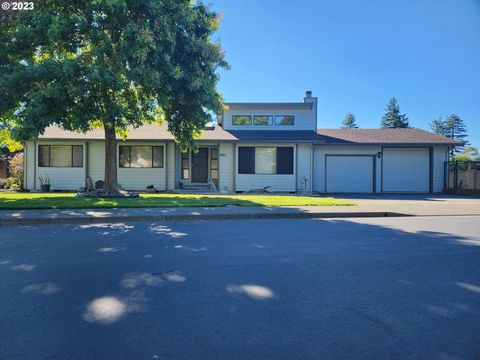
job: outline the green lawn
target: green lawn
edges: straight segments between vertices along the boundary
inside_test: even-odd
[[[140,198],[130,199],[75,198],[75,194],[65,193],[0,193],[0,209],[70,209],[93,208],[129,208],[152,207],[197,207],[234,205],[241,206],[325,206],[354,205],[354,203],[329,197],[311,196],[277,195],[225,195],[221,194],[215,195],[191,194],[141,194]]]

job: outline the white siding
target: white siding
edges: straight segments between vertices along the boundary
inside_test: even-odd
[[[34,189],[35,175],[35,168],[34,170],[35,162],[35,147],[33,141],[29,141],[25,143],[25,169],[24,180],[25,182],[24,187],[27,189],[32,190]]]
[[[234,191],[235,151],[234,152],[235,146],[233,143],[219,143],[219,191]]]
[[[269,191],[278,192],[296,192],[296,159],[297,155],[295,149],[295,144],[276,144],[254,143],[242,143],[241,146],[251,146],[255,147],[262,146],[290,146],[294,147],[294,174],[274,174],[270,175],[256,174],[238,174],[238,167],[236,167],[235,176],[236,177],[235,184],[235,191],[247,191],[261,188],[269,186]],[[237,145],[236,154],[236,159],[238,159],[238,147]]]
[[[147,185],[153,184],[157,190],[166,190],[166,174],[165,143],[159,142],[137,142],[121,141],[118,146],[123,145],[133,145],[164,146],[164,168],[118,168],[118,181],[125,190],[137,190],[141,191],[145,190]],[[118,148],[117,150],[117,157],[118,155]]]
[[[88,168],[88,174],[92,179],[93,183],[100,180],[104,181],[105,165],[105,145],[104,141],[90,141],[88,144],[88,162],[87,160]]]
[[[35,164],[36,170],[36,189],[40,189],[40,183],[38,180],[38,176],[49,177],[51,181],[51,190],[77,190],[81,187],[85,186],[85,180],[86,174],[85,170],[86,150],[85,142],[77,141],[68,141],[70,142],[62,141],[36,141],[37,151],[38,155],[38,145],[83,145],[83,167],[73,168],[75,167],[38,167],[38,160]]]
[[[322,192],[326,192],[325,175],[325,161],[326,155],[371,155],[376,156],[381,150],[381,146],[333,145],[322,145],[316,147],[314,153],[314,191]],[[376,192],[380,192],[380,185],[381,163],[377,157],[376,166]],[[353,183],[356,179],[347,179]]]
[[[374,166],[375,160],[374,156],[368,155],[362,156],[326,156],[326,192],[349,193],[372,193],[374,190]]]
[[[312,179],[311,172],[312,168],[311,164],[312,156],[312,144],[297,144],[297,190],[300,192],[312,192]]]
[[[226,130],[311,130],[316,131],[316,125],[315,106],[310,110],[279,110],[274,108],[266,110],[228,110],[224,112],[223,127]],[[232,115],[271,115],[275,118],[275,115],[291,115],[295,116],[295,122],[293,126],[278,126],[274,125],[268,126],[254,126],[256,125],[246,126],[232,125]],[[253,124],[253,117],[252,122]]]
[[[383,192],[429,192],[430,184],[430,155],[429,148],[384,148],[382,164],[383,164],[382,187]]]
[[[444,180],[445,172],[444,165],[448,158],[448,147],[434,147],[433,158],[433,192],[437,193],[442,191],[444,187]]]
[[[166,153],[166,160],[167,182],[167,189],[170,190],[174,190],[175,188],[175,147],[176,147],[174,142],[168,142],[165,149]]]

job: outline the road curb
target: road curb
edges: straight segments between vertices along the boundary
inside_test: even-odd
[[[392,212],[307,212],[301,213],[286,212],[284,213],[250,213],[228,214],[188,214],[166,215],[154,215],[146,216],[142,215],[112,216],[103,217],[87,216],[74,217],[52,218],[22,218],[0,219],[0,226],[25,225],[41,225],[64,224],[77,224],[127,222],[152,221],[162,221],[166,222],[171,221],[188,221],[223,220],[274,219],[300,219],[323,218],[349,218],[372,217],[407,217],[415,215]]]

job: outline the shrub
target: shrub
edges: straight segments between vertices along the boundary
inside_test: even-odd
[[[18,152],[8,158],[9,171],[10,175],[5,186],[5,188],[12,190],[19,190],[23,188],[23,165],[24,157],[23,152]]]

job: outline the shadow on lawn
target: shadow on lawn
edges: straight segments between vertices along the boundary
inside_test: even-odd
[[[149,197],[145,197],[129,199],[93,198],[78,198],[66,195],[64,196],[46,197],[18,198],[10,198],[0,199],[0,209],[9,210],[32,209],[77,209],[100,208],[135,208],[150,207],[154,208],[163,207],[214,207],[231,205],[242,206],[262,206],[262,204],[257,202],[233,197],[211,196],[199,196],[193,197],[175,196],[161,197],[163,196]]]

